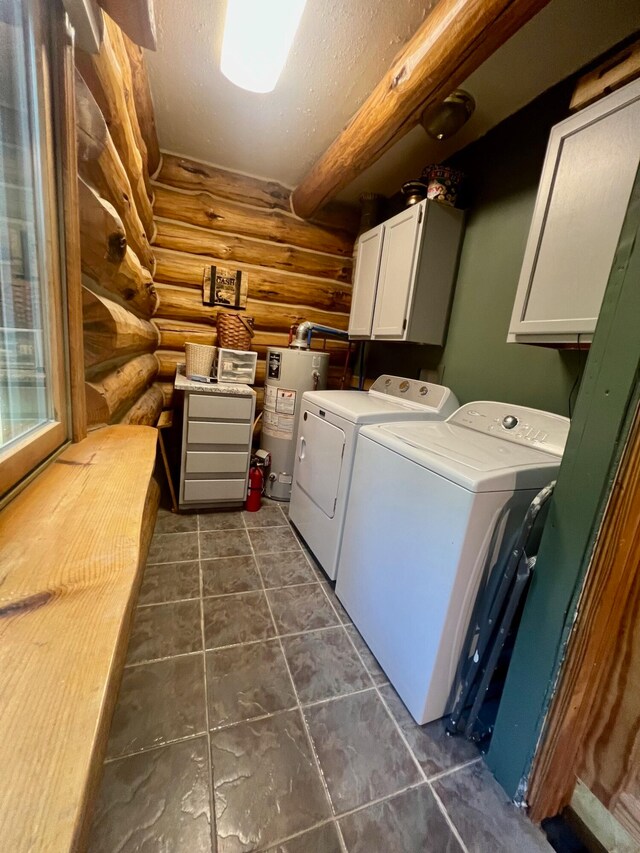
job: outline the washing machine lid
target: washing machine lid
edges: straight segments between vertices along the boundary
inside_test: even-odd
[[[458,408],[458,401],[449,388],[422,381],[387,375],[382,375],[377,379],[368,392],[352,390],[329,390],[304,392],[303,401],[317,406],[356,424],[376,423],[384,421],[422,418],[427,419],[444,419]]]
[[[474,431],[455,423],[434,421],[426,422],[417,421],[409,423],[390,423],[365,427],[360,434],[472,492],[508,491],[542,488],[556,476],[560,463],[559,457],[530,446],[519,445],[497,436]]]

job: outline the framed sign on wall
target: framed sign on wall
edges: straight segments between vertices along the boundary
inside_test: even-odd
[[[207,305],[221,306],[238,310],[246,310],[248,287],[248,276],[246,272],[241,270],[212,265],[205,267],[203,275],[203,303]]]

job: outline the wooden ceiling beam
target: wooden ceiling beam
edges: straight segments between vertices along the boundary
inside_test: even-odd
[[[112,18],[135,44],[153,51],[157,50],[157,39],[154,9],[154,0],[96,0],[102,9]]]
[[[417,124],[424,109],[444,99],[504,43],[547,4],[550,0],[440,0],[362,106],[293,192],[291,202],[293,212],[303,218],[309,218],[374,162],[393,144]]]

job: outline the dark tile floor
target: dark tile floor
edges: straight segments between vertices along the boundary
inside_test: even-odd
[[[317,567],[293,533],[281,506],[269,504],[256,513],[232,512],[177,516],[161,509],[149,555],[111,735],[90,847],[92,853],[237,853],[266,850],[272,853],[508,853],[540,853],[551,850],[541,834],[507,799],[470,743],[446,737],[441,722],[417,727]]]

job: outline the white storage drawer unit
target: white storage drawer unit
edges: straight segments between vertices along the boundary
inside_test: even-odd
[[[179,498],[180,509],[238,506],[243,503],[246,496],[256,398],[255,391],[246,385],[205,385],[186,379],[180,367],[176,377],[176,390],[185,392]]]
[[[190,418],[209,418],[226,421],[233,420],[245,420],[250,417],[254,402],[252,398],[240,397],[231,397],[214,394],[197,394],[191,393],[188,399],[188,412]]]
[[[555,126],[551,132],[516,295],[508,338],[508,342],[553,343],[575,343],[579,339],[590,340],[595,328],[640,158],[640,80],[636,80]]]
[[[255,377],[257,361],[257,352],[236,350],[218,347],[215,374],[219,382],[240,383],[251,384],[255,382]]]
[[[247,468],[249,453],[233,452],[191,451],[186,452],[185,474],[202,473],[237,473],[244,474]]]
[[[212,480],[208,479],[196,480],[186,480],[184,484],[183,499],[184,504],[199,504],[199,505],[220,503],[224,504],[245,502],[247,483],[246,478],[232,480],[224,479]]]
[[[232,423],[197,421],[187,420],[187,440],[189,444],[232,445],[247,446],[251,436],[252,423]]]
[[[464,215],[462,211],[435,201],[425,200],[402,211],[394,217],[366,232],[359,237],[349,327],[350,338],[406,341],[440,345],[444,342],[463,229]]]

